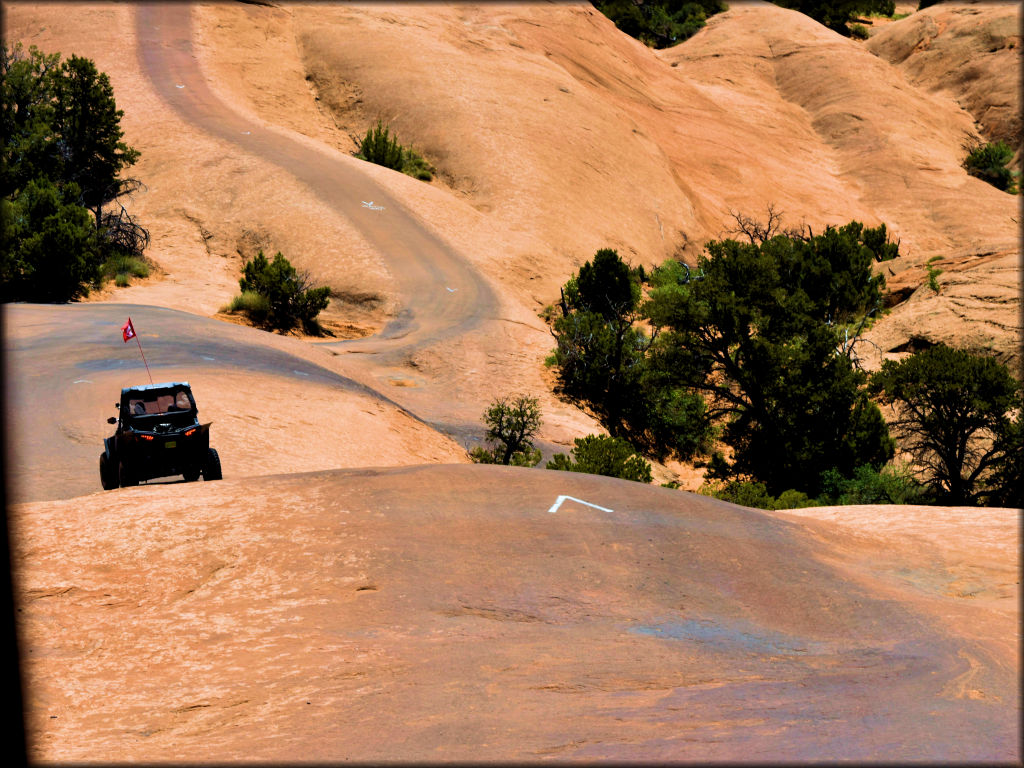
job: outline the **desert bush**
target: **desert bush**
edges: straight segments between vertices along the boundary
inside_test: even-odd
[[[999,141],[982,144],[976,144],[968,147],[969,153],[963,164],[968,173],[1002,190],[1012,194],[1016,194],[1015,173],[1008,166],[1013,157],[1013,149],[1006,142]]]
[[[887,261],[899,257],[899,241],[894,242],[889,239],[887,228],[884,222],[875,228],[865,227],[858,222],[851,222],[859,231],[856,237],[861,244],[868,249],[877,262]]]
[[[401,171],[403,164],[403,150],[396,137],[391,134],[389,128],[379,119],[377,124],[369,129],[360,144],[356,157],[391,169]]]
[[[753,480],[734,480],[719,488],[711,491],[710,495],[721,500],[752,508],[771,510],[776,509],[777,500],[769,492],[764,482]]]
[[[932,504],[932,497],[927,487],[915,479],[908,468],[888,466],[878,469],[869,465],[861,465],[848,477],[834,467],[822,473],[818,486],[822,489],[820,494],[813,498],[796,489],[789,489],[774,497],[765,483],[751,479],[733,480],[717,487],[712,480],[700,491],[716,498],[749,507],[770,510],[794,509],[812,506],[854,505],[865,504]]]
[[[428,181],[433,179],[434,169],[420,154],[410,147],[403,149],[404,155],[403,159],[402,172],[419,180]]]
[[[144,278],[149,276],[151,270],[145,260],[139,257],[121,253],[116,253],[109,256],[100,267],[100,272],[104,278],[114,280],[117,287],[125,287],[129,285],[132,277]]]
[[[817,505],[818,501],[809,497],[804,492],[793,489],[786,490],[777,497],[772,496],[763,482],[750,479],[730,481],[723,486],[710,483],[702,488],[701,492],[722,500],[748,507],[768,510],[793,509]]]
[[[915,479],[910,470],[904,466],[899,467],[888,465],[879,469],[863,464],[848,477],[834,469],[824,472],[820,483],[822,491],[815,503],[822,506],[864,504],[931,504],[932,497],[927,487]]]
[[[537,316],[547,325],[551,326],[556,318],[556,312],[553,304],[547,304],[541,311],[537,313]]]
[[[778,233],[778,216],[766,228],[738,215],[750,243],[729,240],[708,243],[695,269],[672,259],[648,274],[629,268],[613,250],[603,249],[562,287],[561,315],[552,324],[557,346],[545,363],[557,370],[556,392],[591,409],[612,436],[625,439],[649,456],[686,458],[709,453],[711,441],[717,437],[732,449],[732,459],[712,456],[709,477],[722,480],[749,478],[763,481],[772,495],[792,488],[814,495],[817,475],[838,462],[847,473],[866,461],[879,467],[891,458],[893,446],[881,414],[862,391],[865,380],[854,351],[860,333],[880,306],[885,279],[873,271],[873,264],[898,256],[898,243],[890,242],[884,225],[870,229],[855,221],[841,227],[828,227],[820,234]]]
[[[590,435],[575,439],[571,458],[564,454],[557,454],[546,465],[546,469],[587,473],[607,476],[646,483],[652,482],[651,465],[637,453],[629,442],[623,439],[604,435]]]
[[[698,492],[726,501],[748,507],[769,510],[792,509],[819,505],[821,502],[796,489],[788,489],[776,497],[770,494],[765,483],[752,479],[731,480],[724,485],[711,481],[703,486]]]
[[[940,291],[940,286],[936,278],[945,271],[933,264],[943,258],[937,255],[932,257],[927,261],[925,266],[927,274],[927,284],[937,295]]]
[[[239,282],[242,296],[236,298],[229,307],[236,305],[235,311],[245,313],[256,323],[274,329],[289,330],[300,323],[307,332],[318,333],[319,329],[316,318],[329,302],[330,289],[326,287],[312,287],[308,274],[298,272],[280,252],[269,262],[261,250],[253,260],[245,264],[242,277]],[[266,306],[251,297],[246,297],[247,293],[260,295],[266,299]]]
[[[869,31],[863,24],[855,23],[850,25],[849,26],[849,33],[851,37],[856,39],[865,40],[869,38]]]
[[[474,463],[497,464],[533,467],[541,461],[541,452],[534,448],[532,441],[541,424],[541,415],[538,399],[524,395],[518,395],[514,397],[501,397],[495,400],[484,414],[483,419],[488,428],[485,438],[493,444],[490,448],[476,447],[469,452]]]
[[[775,509],[794,509],[813,506],[819,504],[816,500],[811,498],[804,492],[793,489],[788,489],[778,496],[775,503]]]
[[[1000,424],[996,435],[994,448],[1002,459],[996,463],[988,482],[988,487],[983,497],[985,505],[1007,507],[1020,509],[1024,507],[1024,398],[1024,391],[1019,390],[1011,413]]]
[[[229,304],[222,308],[223,312],[245,314],[259,324],[263,324],[270,310],[270,302],[266,296],[252,291],[243,291],[242,293],[234,297]]]
[[[555,320],[552,332],[558,345],[545,363],[556,368],[558,376],[557,391],[577,402],[591,405],[613,435],[620,437],[624,429],[622,412],[642,360],[645,336],[633,328],[640,292],[631,279],[629,268],[613,249],[600,249],[593,260],[582,265],[578,276],[572,276],[563,288],[562,315]]]
[[[377,124],[369,129],[360,144],[355,157],[404,173],[420,180],[429,181],[433,178],[434,169],[420,154],[410,147],[403,147],[382,120],[378,120]]]

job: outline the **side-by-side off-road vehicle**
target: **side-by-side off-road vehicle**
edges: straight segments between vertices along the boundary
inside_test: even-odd
[[[108,418],[108,423],[117,425],[114,435],[104,440],[104,451],[100,456],[100,473],[102,486],[105,490],[136,485],[141,481],[181,474],[187,482],[197,481],[201,474],[206,481],[222,479],[221,465],[217,451],[209,446],[209,423],[200,424],[196,405],[189,383],[179,382],[122,388],[118,416]]]

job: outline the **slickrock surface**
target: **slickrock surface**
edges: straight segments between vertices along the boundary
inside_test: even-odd
[[[780,513],[773,516],[695,495],[587,475],[479,466],[331,471],[113,491],[69,500],[16,506],[12,517],[21,594],[32,755],[50,761],[500,760],[899,760],[1008,761],[1019,758],[1016,615],[1018,590],[1006,545],[969,550],[973,584],[965,586],[959,548],[980,529],[1003,543],[1019,525],[1016,510],[982,510],[970,519],[954,510],[927,509],[934,542],[890,530],[887,537]],[[868,510],[915,533],[922,523],[914,509]]]
[[[864,344],[867,367],[939,341],[1020,361],[1019,200],[965,174],[963,143],[980,137],[1019,136],[1019,6],[947,3],[876,27],[867,43],[839,37],[799,14],[764,3],[736,3],[683,45],[656,52],[623,35],[589,4],[114,4],[5,2],[4,40],[90,58],[111,77],[128,142],[143,154],[131,173],[146,184],[129,207],[152,233],[153,277],[70,306],[3,307],[12,538],[32,759],[44,762],[295,760],[934,760],[1019,762],[1019,511],[884,507],[758,512],[693,494],[592,476],[468,465],[467,449],[480,442],[482,412],[496,396],[525,392],[540,397],[546,456],[601,428],[594,419],[554,397],[543,361],[554,343],[539,313],[558,299],[558,287],[600,247],[615,247],[635,265],[696,258],[706,240],[730,235],[734,212],[762,218],[772,204],[788,226],[884,222],[901,242],[901,258],[882,265],[892,298]],[[101,493],[97,461],[121,387],[148,382],[135,346],[121,343],[120,326],[131,315],[157,381],[190,380],[226,476],[215,484],[166,481]],[[325,339],[273,335],[229,321],[219,310],[237,293],[241,264],[260,250],[284,255],[333,291]],[[430,184],[352,158],[356,142],[379,117],[438,169]],[[938,255],[939,292],[928,287],[926,263]],[[675,467],[693,488],[701,483],[696,469]]]

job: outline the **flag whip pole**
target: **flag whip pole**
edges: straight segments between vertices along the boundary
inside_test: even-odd
[[[140,350],[140,353],[144,362],[151,384],[153,384],[153,381],[149,367],[145,357],[137,333],[135,337]]]

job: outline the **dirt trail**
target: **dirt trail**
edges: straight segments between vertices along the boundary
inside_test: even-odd
[[[192,49],[190,15],[179,5],[140,4],[135,18],[141,64],[155,89],[188,123],[251,154],[277,164],[313,191],[334,213],[346,217],[367,243],[377,250],[396,281],[400,311],[378,334],[360,339],[317,344],[340,356],[333,367],[394,399],[443,432],[466,444],[479,439],[479,417],[487,401],[481,398],[478,377],[494,364],[492,350],[504,337],[497,300],[486,280],[462,255],[427,228],[367,172],[367,164],[270,125],[236,113],[209,90]],[[517,359],[518,354],[509,350],[502,365]],[[463,364],[460,368],[452,364],[453,355]],[[491,336],[487,343],[478,343],[484,334]]]
[[[417,347],[472,330],[484,319],[495,315],[495,300],[488,286],[463,258],[409,215],[400,202],[359,169],[360,161],[301,142],[268,125],[258,125],[231,110],[210,91],[192,53],[190,9],[179,4],[142,4],[137,8],[136,21],[141,63],[156,90],[187,122],[264,159],[272,161],[309,186],[333,210],[346,216],[367,240],[384,256],[397,282],[403,308],[399,317],[372,338],[336,343],[344,350],[408,356]],[[458,291],[458,301],[451,298]]]

